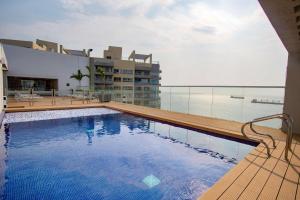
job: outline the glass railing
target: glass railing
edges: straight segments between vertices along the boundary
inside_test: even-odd
[[[281,113],[283,109],[284,87],[250,87],[234,86],[230,87],[212,86],[161,86],[159,87],[153,87],[147,90],[142,87],[136,87],[135,90],[127,90],[113,89],[97,90],[93,92],[86,89],[78,90],[72,90],[62,91],[64,90],[35,91],[31,92],[28,90],[21,91],[21,90],[8,91],[8,103],[9,107],[35,106],[46,105],[56,105],[84,104],[114,101],[157,108],[165,110],[210,117],[241,122],[245,122],[255,118],[273,114]],[[281,121],[263,122],[262,125],[278,128],[281,126]]]
[[[159,102],[158,89],[154,91],[152,89],[151,91],[139,90],[141,91],[113,89],[110,89],[91,91],[85,89],[79,90],[49,90],[45,91],[27,90],[11,90],[7,91],[8,101],[8,107],[13,108],[19,107],[36,106],[52,106],[61,105],[80,104],[99,103],[104,102],[115,101],[130,104],[134,104],[147,106],[154,107],[160,107]]]
[[[250,87],[236,86],[229,87],[217,86],[192,86],[188,87],[168,86],[162,86],[160,89],[160,98],[161,104],[160,108],[164,110],[174,111],[184,113],[205,116],[241,122],[245,122],[255,118],[273,114],[281,113],[283,109],[284,91],[284,87],[266,87],[254,86]],[[281,126],[281,122],[279,121],[265,122],[262,125],[278,128]]]

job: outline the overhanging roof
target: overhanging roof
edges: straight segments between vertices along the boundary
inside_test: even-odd
[[[276,31],[279,37],[289,53],[300,53],[300,0],[259,0],[262,7]]]
[[[68,49],[64,49],[64,51],[68,54],[78,56],[87,56],[85,52],[81,50],[74,50]]]
[[[137,54],[136,55],[135,50],[133,50],[129,57],[129,59],[134,59],[145,60],[151,57],[151,54],[146,55],[148,54]]]
[[[134,57],[136,59],[144,60],[148,58],[149,58],[150,55],[139,54],[135,54]]]

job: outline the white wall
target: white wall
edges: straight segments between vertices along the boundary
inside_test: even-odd
[[[0,126],[1,124],[1,120],[2,120],[1,118],[2,114],[1,116],[3,109],[3,75],[2,64],[7,64],[6,62],[6,58],[3,48],[2,44],[0,44],[0,61],[1,59],[0,64]]]
[[[89,65],[89,58],[85,57],[69,55],[61,54],[50,52],[41,51],[27,48],[8,45],[3,45],[9,68],[8,71],[7,76],[29,77],[40,78],[45,78],[58,79],[58,89],[61,90],[75,89],[78,85],[78,81],[69,77],[73,74],[71,73],[76,73],[79,68],[84,74],[88,73],[85,66]],[[87,87],[89,83],[88,78],[84,77],[81,83],[82,86]],[[66,86],[67,83],[71,83],[69,87]]]

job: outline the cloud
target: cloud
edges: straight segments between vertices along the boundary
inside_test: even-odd
[[[61,0],[62,6],[67,10],[69,10],[75,12],[84,12],[85,10],[85,6],[90,4],[93,2],[90,0]]]
[[[142,53],[153,53],[154,58],[160,61],[163,71],[162,81],[166,84],[213,84],[219,81],[231,84],[235,81],[239,84],[255,82],[261,83],[265,78],[260,78],[257,74],[262,68],[273,72],[272,67],[278,66],[275,75],[268,77],[275,83],[284,82],[284,69],[279,68],[286,63],[286,53],[283,47],[259,5],[256,1],[244,3],[236,0],[205,0],[201,1],[193,0],[143,0],[61,0],[61,4],[65,14],[63,19],[52,21],[40,21],[37,16],[36,21],[29,24],[8,23],[3,24],[0,33],[0,37],[11,37],[23,39],[33,39],[38,38],[56,41],[63,44],[68,48],[80,49],[94,48],[93,56],[102,56],[103,49],[110,45],[123,46],[124,55],[128,55],[133,48]],[[242,74],[245,70],[253,71],[253,75],[248,75],[244,77],[233,77],[240,69]],[[220,74],[220,69],[227,72],[221,73],[224,78],[219,77],[215,78],[216,74]],[[176,74],[182,74],[182,78],[178,79]],[[279,55],[274,58],[270,52]]]
[[[201,27],[197,27],[193,28],[194,31],[207,34],[216,34],[217,31],[216,27],[210,26],[203,26]]]

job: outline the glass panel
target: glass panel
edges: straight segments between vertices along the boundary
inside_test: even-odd
[[[244,88],[229,88],[219,87],[217,88],[213,88],[212,94],[213,93],[212,113],[212,117],[231,120],[236,121],[241,121],[243,118],[244,93]]]
[[[190,98],[189,113],[192,114],[206,116],[211,116],[212,110],[212,88],[208,87],[191,87],[190,90]]]
[[[152,85],[132,85],[128,84],[127,86],[116,85],[112,86],[107,86],[98,89],[94,92],[91,92],[87,89],[75,90],[55,91],[55,97],[52,97],[52,89],[36,90],[35,88],[31,93],[31,89],[25,90],[7,90],[8,99],[8,103],[10,107],[49,105],[59,105],[82,104],[100,102],[106,102],[113,101],[158,108],[165,110],[223,119],[244,122],[260,117],[279,113],[283,112],[284,88],[266,87],[203,87],[199,86],[185,87],[171,87],[165,86],[161,87]],[[273,121],[262,122],[261,125],[277,128],[281,128],[281,120],[271,120]],[[24,85],[32,86],[32,82],[25,82]],[[42,81],[39,85],[43,85]]]
[[[284,88],[258,87],[160,87],[160,97],[161,109],[173,111],[217,118],[241,122],[245,122],[260,117],[280,113],[283,111],[284,92]],[[271,120],[273,121],[262,122],[261,125],[277,128],[281,127],[281,120]]]
[[[284,88],[245,88],[245,93],[246,99],[245,97],[244,114],[245,112],[243,121],[248,121],[253,119],[254,118],[262,117],[268,115],[276,114],[281,113],[283,112],[284,90]],[[268,121],[260,123],[262,125],[268,126],[276,128],[280,128],[281,124],[281,120],[270,120],[272,121]]]
[[[160,90],[160,96],[161,104],[160,108],[164,110],[170,110],[171,102],[171,96],[172,88],[170,87],[161,87]]]
[[[170,105],[171,111],[172,111],[184,113],[188,113],[189,107],[189,88],[187,87],[173,87],[171,91],[171,107]]]

